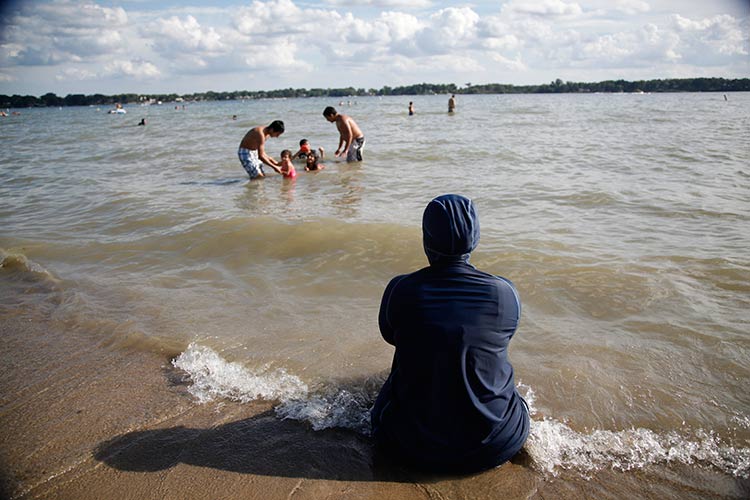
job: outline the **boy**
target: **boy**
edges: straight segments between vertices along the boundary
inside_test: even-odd
[[[299,143],[300,149],[292,156],[292,160],[299,158],[304,159],[311,152],[311,148],[307,139],[301,139]]]
[[[335,123],[340,134],[339,146],[334,155],[337,157],[345,155],[347,162],[362,161],[362,153],[365,143],[365,138],[362,132],[353,119],[347,115],[340,114],[332,107],[330,106],[325,108],[323,115],[329,122]]]
[[[252,180],[265,177],[262,163],[264,163],[272,168],[278,173],[282,174],[278,162],[266,154],[264,148],[265,142],[268,137],[279,137],[284,131],[284,126],[283,122],[279,120],[275,120],[268,127],[258,126],[253,128],[246,133],[241,142],[238,151],[238,157],[243,167]]]

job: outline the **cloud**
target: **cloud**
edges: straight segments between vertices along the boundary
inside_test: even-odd
[[[417,44],[426,54],[444,55],[452,51],[470,47],[477,39],[478,25],[480,18],[478,14],[468,7],[450,8],[443,9],[431,15],[427,20],[426,26],[416,34]]]
[[[103,76],[112,76],[116,77],[120,76],[133,77],[137,79],[148,79],[158,77],[161,73],[155,65],[148,61],[136,60],[117,60],[107,64],[104,69]]]
[[[509,14],[527,15],[551,18],[565,16],[575,16],[580,15],[583,11],[579,4],[565,2],[561,0],[537,0],[533,1],[523,0],[513,0],[503,5],[502,12]]]
[[[124,41],[120,31],[127,23],[127,13],[121,8],[106,8],[87,2],[76,2],[61,0],[47,4],[31,5],[22,4],[21,9],[11,14],[4,27],[3,62],[8,64],[29,65],[55,65],[70,62],[80,62],[93,59],[100,55],[116,52],[123,48]]]
[[[691,53],[710,53],[727,56],[736,55],[748,55],[749,36],[746,25],[744,29],[740,21],[729,15],[720,15],[705,19],[696,21],[674,14],[672,19],[677,31],[691,49]]]
[[[676,49],[679,44],[679,38],[676,34],[664,30],[653,24],[647,24],[640,29],[633,31],[600,36],[594,40],[583,44],[580,53],[577,57],[578,61],[585,61],[588,66],[625,67],[640,66],[664,62],[675,62],[679,60],[680,56]]]
[[[91,80],[98,78],[100,75],[94,72],[85,69],[75,68],[65,68],[59,73],[54,77],[58,81],[68,81],[72,80],[76,81]]]
[[[225,51],[226,49],[219,35],[213,27],[203,28],[193,16],[189,15],[183,19],[173,16],[167,19],[159,19],[152,23],[142,33],[152,39],[157,50],[170,53],[188,51],[206,53],[216,53]]]
[[[433,2],[429,0],[325,0],[327,5],[344,7],[349,8],[361,6],[368,7],[375,7],[381,9],[402,9],[409,10],[424,9],[432,6]]]
[[[299,25],[309,22],[298,7],[290,0],[273,0],[265,2],[255,0],[250,6],[240,8],[233,17],[233,25],[241,34],[254,36],[265,34],[282,33]],[[317,23],[321,19],[316,19],[317,29],[325,29],[326,25]]]

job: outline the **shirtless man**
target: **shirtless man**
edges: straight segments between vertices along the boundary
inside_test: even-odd
[[[329,122],[335,123],[340,134],[340,139],[338,148],[335,153],[336,158],[345,155],[347,162],[362,161],[362,153],[365,143],[365,137],[356,123],[351,117],[347,115],[340,114],[332,107],[330,106],[325,108],[323,115]]]
[[[455,110],[456,106],[456,102],[455,95],[453,95],[449,98],[448,105],[448,112],[452,114]]]
[[[279,163],[274,159],[266,154],[264,148],[265,142],[268,137],[279,137],[284,131],[284,125],[282,121],[276,120],[266,127],[260,126],[255,127],[248,131],[241,141],[238,151],[238,157],[243,167],[252,180],[265,177],[262,163],[264,163],[274,169],[277,173],[282,174]]]

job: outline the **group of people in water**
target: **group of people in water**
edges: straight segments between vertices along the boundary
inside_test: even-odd
[[[285,132],[284,123],[280,120],[275,120],[267,126],[257,126],[249,130],[241,140],[238,150],[238,158],[251,180],[265,178],[264,165],[268,166],[277,173],[287,178],[296,178],[296,171],[292,160],[299,159],[305,160],[305,171],[316,171],[326,167],[319,162],[324,158],[325,153],[324,149],[313,150],[306,139],[300,140],[300,149],[293,155],[290,150],[283,150],[279,161],[266,153],[265,144],[268,138],[276,138]],[[365,137],[358,125],[350,116],[337,112],[333,106],[327,106],[323,112],[324,119],[335,124],[339,132],[339,144],[333,156],[338,157],[345,157],[347,162],[355,162],[362,161],[365,142]]]
[[[279,161],[266,153],[265,148],[266,140],[270,137],[275,138],[284,133],[285,129],[284,123],[280,120],[275,120],[267,126],[257,126],[249,130],[242,139],[238,149],[238,158],[251,180],[260,179],[266,176],[264,165],[269,166],[277,173],[287,178],[295,178],[297,174],[292,160],[300,159],[305,161],[305,171],[312,171],[321,170],[326,167],[319,162],[324,158],[325,152],[323,148],[316,150],[311,149],[306,138],[300,141],[300,150],[293,154],[288,150],[283,150]],[[335,124],[339,132],[339,144],[333,156],[338,157],[345,157],[347,162],[355,162],[362,161],[365,142],[365,138],[360,128],[351,116],[340,113],[332,106],[327,106],[323,112],[324,119]],[[448,113],[454,113],[456,106],[455,95],[451,95],[448,102]],[[415,114],[413,102],[409,102],[409,115]],[[236,114],[232,117],[236,121]]]

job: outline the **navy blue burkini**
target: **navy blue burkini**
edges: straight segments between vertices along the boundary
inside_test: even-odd
[[[523,446],[529,431],[529,416],[526,404],[515,388],[513,370],[507,356],[508,346],[520,320],[520,302],[511,281],[478,270],[467,261],[479,240],[479,221],[473,202],[464,196],[448,194],[434,199],[426,207],[423,218],[423,243],[430,265],[413,273],[394,277],[385,289],[379,313],[379,327],[385,341],[396,346],[391,372],[382,388],[371,413],[373,435],[376,441],[423,469],[446,472],[468,473],[497,466],[513,457]]]

